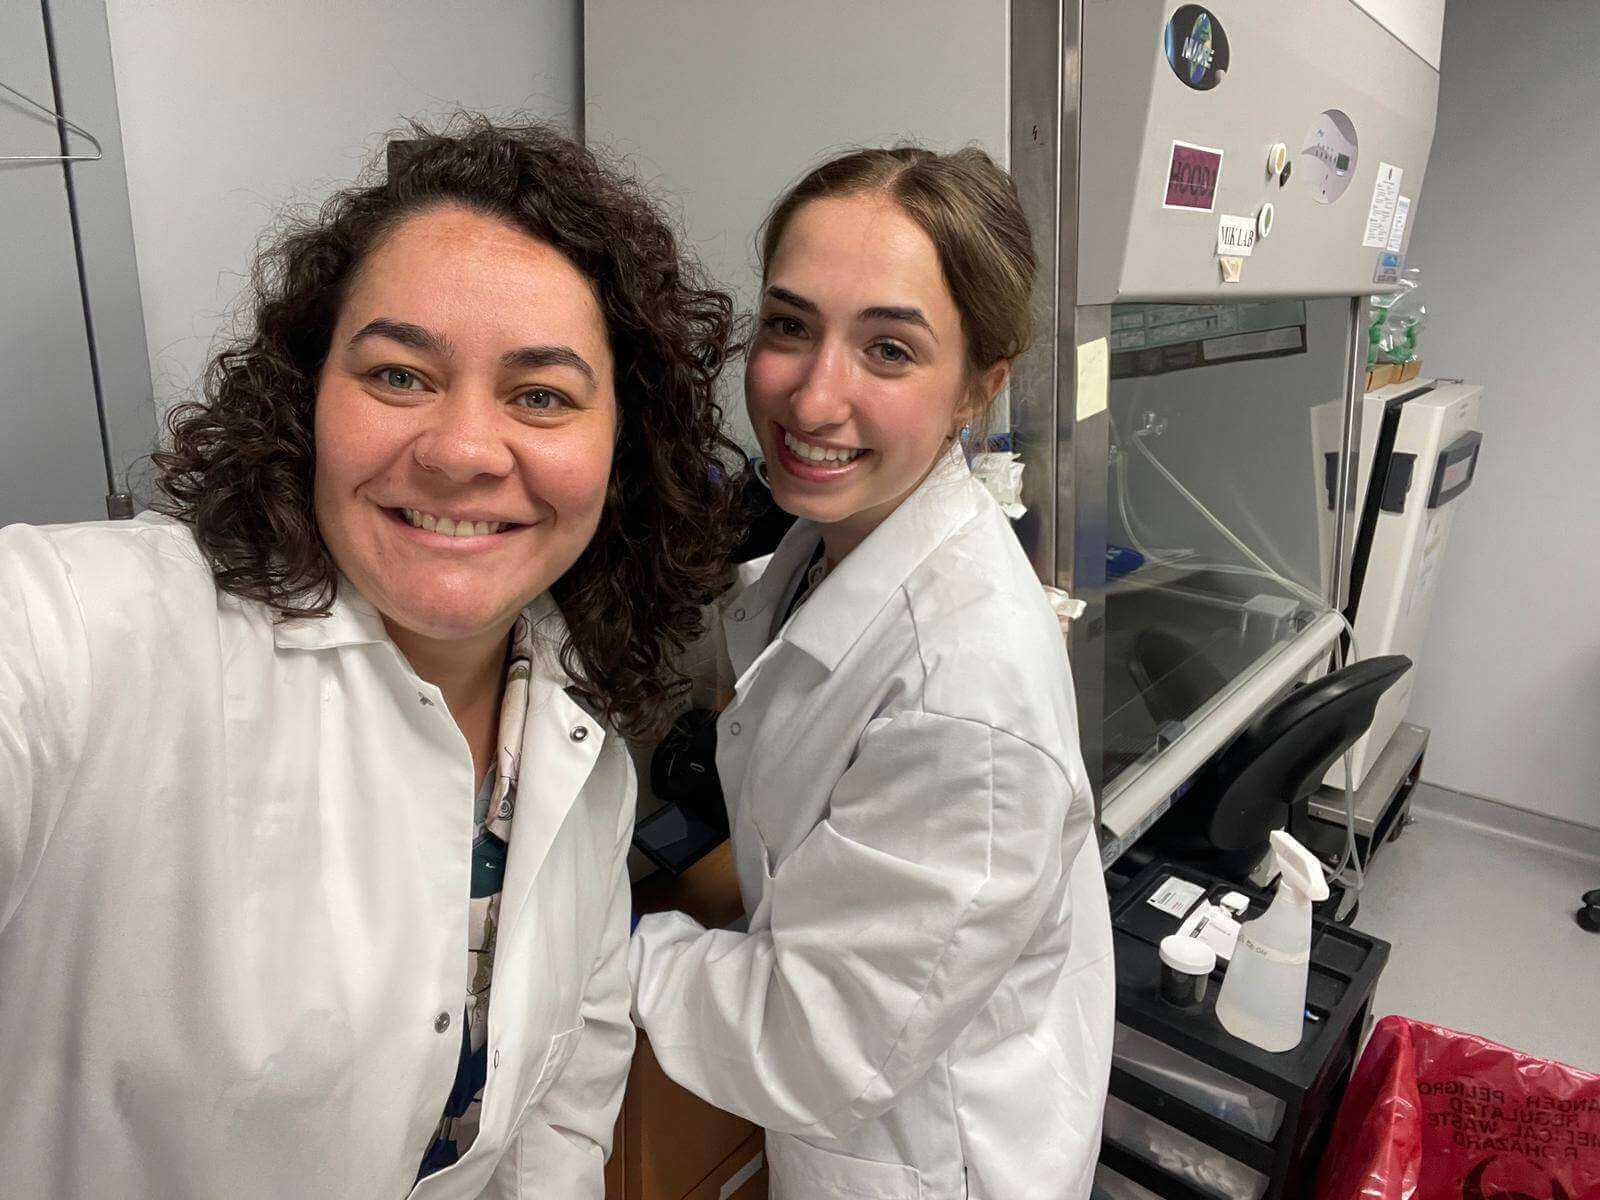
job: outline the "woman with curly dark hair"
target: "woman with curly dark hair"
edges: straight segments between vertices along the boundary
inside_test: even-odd
[[[162,511],[130,522],[0,530],[0,1141],[0,1171],[17,1195],[153,1197],[596,1196],[633,1043],[626,962],[634,775],[621,737],[660,727],[674,681],[667,659],[698,632],[700,606],[721,586],[734,536],[718,466],[729,453],[711,391],[730,339],[730,300],[703,285],[645,195],[558,132],[469,119],[390,145],[387,166],[277,237],[257,262],[250,326],[211,361],[201,400],[173,411],[170,447],[155,456]]]

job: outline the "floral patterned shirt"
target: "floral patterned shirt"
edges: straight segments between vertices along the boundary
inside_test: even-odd
[[[456,1080],[418,1174],[420,1178],[455,1163],[476,1137],[487,1070],[487,1027],[497,923],[514,813],[533,652],[531,621],[523,614],[513,628],[500,712],[497,754],[475,799],[468,929],[468,967],[461,1054]]]

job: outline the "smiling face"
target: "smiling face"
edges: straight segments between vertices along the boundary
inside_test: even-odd
[[[783,232],[768,267],[755,340],[748,355],[744,387],[749,415],[767,461],[774,500],[786,511],[821,524],[830,559],[836,561],[861,541],[909,495],[931,470],[978,396],[992,397],[1005,375],[1003,364],[972,381],[959,311],[944,278],[935,246],[921,227],[881,193],[809,201],[795,212]]]
[[[570,568],[589,543],[601,519],[619,416],[605,322],[590,281],[555,249],[500,219],[445,206],[412,216],[378,244],[358,270],[337,320],[319,382],[315,413],[315,509],[319,530],[341,572],[378,608],[401,650],[423,641],[492,643],[504,639],[519,612]]]

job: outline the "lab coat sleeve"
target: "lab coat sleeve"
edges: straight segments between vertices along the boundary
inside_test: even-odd
[[[60,802],[76,770],[86,738],[91,685],[88,641],[78,600],[67,569],[52,543],[38,529],[17,525],[0,531],[0,931],[6,927],[42,854]]]
[[[765,891],[771,926],[764,929],[759,908],[749,934],[704,930],[680,912],[643,918],[629,950],[637,1016],[667,1074],[711,1102],[775,1131],[833,1137],[891,1107],[972,1022],[1016,961],[1058,890],[1052,886],[1087,834],[1087,816],[1061,767],[1038,748],[979,722],[915,712],[873,721],[831,797],[830,812],[778,866]]]
[[[487,1197],[534,1195],[570,1200],[603,1200],[605,1163],[611,1152],[614,1129],[637,1036],[629,1015],[631,993],[627,970],[627,953],[631,907],[631,890],[627,864],[634,808],[631,802],[623,805],[623,825],[611,865],[611,890],[603,945],[587,984],[581,1014],[583,1021],[576,1048],[560,1075],[529,1110],[485,1193]],[[631,769],[626,775],[630,796],[635,785]]]

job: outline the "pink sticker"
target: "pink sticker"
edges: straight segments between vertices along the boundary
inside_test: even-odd
[[[1223,151],[1174,140],[1173,144],[1163,207],[1210,213],[1214,206]]]

